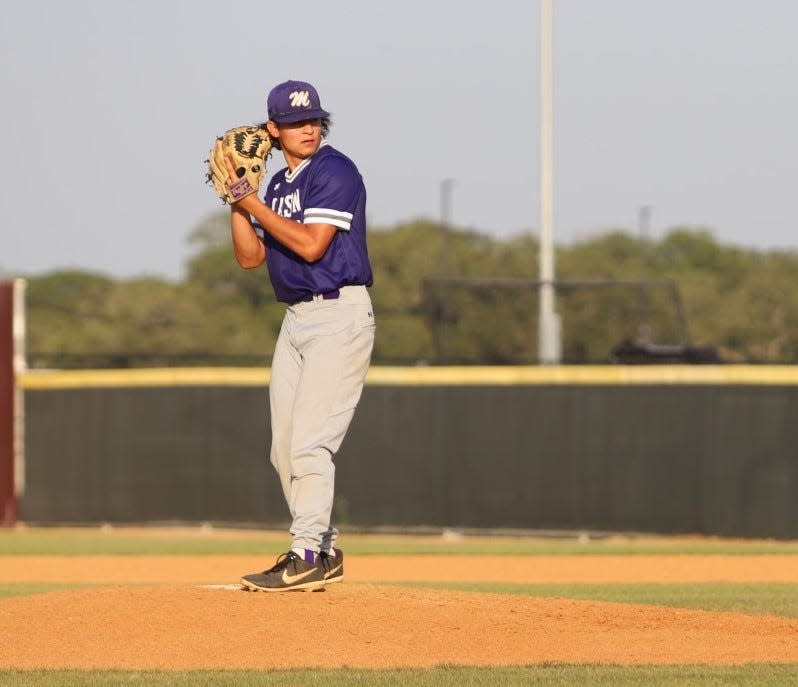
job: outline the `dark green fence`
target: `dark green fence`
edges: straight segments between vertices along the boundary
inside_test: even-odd
[[[798,385],[480,385],[402,386],[369,384],[336,462],[338,525],[400,527],[504,528],[654,532],[785,538],[798,537]],[[256,386],[26,389],[26,486],[19,517],[32,523],[81,522],[209,521],[283,526],[287,520],[286,508],[268,457],[267,390]]]

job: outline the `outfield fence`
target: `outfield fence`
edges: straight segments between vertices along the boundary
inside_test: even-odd
[[[784,538],[798,538],[798,368],[787,366],[581,366],[372,368],[351,429],[337,457],[337,523],[366,528],[465,528],[620,531]],[[19,494],[19,518],[32,523],[161,522],[208,522],[285,526],[286,508],[268,457],[268,368],[172,368],[130,370],[26,372],[16,380],[24,395],[24,493]]]

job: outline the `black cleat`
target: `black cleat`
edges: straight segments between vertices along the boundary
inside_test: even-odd
[[[320,560],[324,573],[324,578],[325,582],[330,583],[339,582],[343,581],[343,561],[344,557],[343,553],[340,549],[334,548],[335,555],[330,555],[325,552],[320,552]]]
[[[260,573],[249,574],[241,578],[241,583],[246,590],[272,592],[296,590],[314,591],[323,588],[325,583],[325,570],[321,563],[321,557],[317,563],[308,563],[292,550],[284,554],[281,554],[273,567]]]

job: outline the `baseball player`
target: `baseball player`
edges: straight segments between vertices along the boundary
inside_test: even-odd
[[[287,166],[272,176],[262,202],[255,192],[231,204],[230,222],[235,256],[242,268],[254,268],[266,263],[277,300],[288,304],[274,351],[269,388],[272,437],[270,460],[277,471],[292,520],[290,549],[264,572],[245,575],[240,583],[252,591],[312,590],[343,579],[343,553],[335,546],[338,532],[331,522],[335,470],[333,459],[344,438],[360,398],[374,343],[375,321],[368,289],[373,281],[366,240],[366,189],[355,163],[326,142],[331,115],[322,108],[317,90],[307,82],[287,81],[274,87],[267,98],[268,120],[265,124],[273,147],[281,151]],[[231,161],[226,161],[230,180],[237,178]]]

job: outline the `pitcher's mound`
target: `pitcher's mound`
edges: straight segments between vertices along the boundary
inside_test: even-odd
[[[295,592],[276,594],[234,592],[226,589],[191,587],[145,587],[72,590],[5,599],[0,607],[0,666],[18,668],[227,669],[258,669],[324,666],[374,668],[429,666],[440,664],[493,665],[548,662],[642,664],[798,662],[798,620],[634,605],[463,592],[410,589],[396,587],[345,583],[330,586],[322,593]]]

